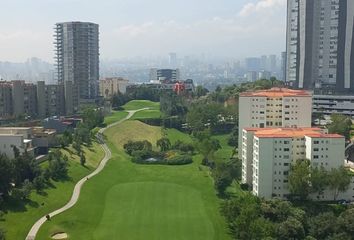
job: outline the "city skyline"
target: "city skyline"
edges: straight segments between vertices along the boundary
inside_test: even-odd
[[[2,3],[2,18],[7,20],[0,23],[2,31],[0,35],[0,61],[22,62],[31,57],[38,57],[52,63],[54,62],[53,35],[53,27],[56,22],[77,21],[87,21],[94,22],[100,25],[101,46],[101,60],[140,56],[152,57],[157,56],[164,56],[171,52],[176,52],[178,56],[207,54],[208,56],[241,58],[282,52],[285,48],[286,14],[286,0],[241,0],[236,2],[227,0],[220,1],[208,0],[207,2],[198,0],[192,2],[182,1],[172,1],[166,2],[159,0],[145,2],[141,0],[127,1],[118,1],[106,0],[98,3],[94,1],[68,0],[61,1],[55,0],[46,1],[40,0],[30,3],[20,0]],[[40,9],[47,9],[39,14],[35,13]],[[21,14],[21,19],[15,16]],[[28,21],[22,21],[25,17]],[[15,10],[17,14],[13,14]]]

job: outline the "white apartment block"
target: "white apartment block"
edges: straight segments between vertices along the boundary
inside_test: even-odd
[[[242,129],[252,127],[258,128],[279,127],[311,127],[312,97],[309,92],[302,90],[294,90],[283,88],[271,88],[273,89],[241,93],[239,97],[239,147],[242,143]],[[238,155],[241,156],[240,150]]]
[[[15,147],[19,150],[20,154],[24,153],[26,151],[30,154],[34,155],[34,149],[32,145],[32,130],[31,128],[21,127],[2,127],[4,128],[0,128],[0,154],[4,154],[8,156],[10,158],[14,158],[14,147]]]
[[[269,128],[265,129],[259,128],[245,128],[242,132],[242,182],[252,186],[254,195],[267,199],[274,197],[282,198],[286,198],[289,193],[288,184],[288,177],[292,163],[300,159],[309,159],[313,167],[324,167],[327,171],[344,165],[344,157],[345,140],[343,136],[336,134],[326,134],[321,128]],[[333,200],[333,194],[330,190],[326,190],[320,194],[312,194],[310,197],[315,200]],[[340,195],[338,199],[354,200],[354,192],[353,190],[354,184],[352,183],[348,191]]]

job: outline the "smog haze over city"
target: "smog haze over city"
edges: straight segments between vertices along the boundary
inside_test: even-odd
[[[70,21],[86,21],[100,24],[100,60],[108,60],[141,56],[146,57],[166,56],[170,52],[175,52],[180,56],[201,56],[234,58],[238,59],[266,54],[280,54],[285,48],[286,10],[286,0],[168,0],[105,0],[101,1],[91,0],[2,0],[1,4],[0,41],[0,61],[22,62],[31,57],[37,57],[53,64],[53,28],[55,23]]]

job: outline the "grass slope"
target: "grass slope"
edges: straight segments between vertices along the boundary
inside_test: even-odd
[[[44,224],[40,231],[37,240],[46,239],[53,233],[59,231],[66,231],[71,239],[127,239],[131,240],[150,239],[181,239],[188,240],[229,239],[224,221],[219,212],[219,201],[216,196],[208,172],[199,170],[200,156],[195,157],[193,164],[182,166],[148,165],[139,165],[132,163],[121,147],[127,140],[141,140],[146,139],[154,143],[162,136],[161,128],[146,125],[138,121],[128,121],[110,129],[106,132],[113,155],[106,168],[98,175],[91,179],[83,188],[78,204],[68,211],[56,217]],[[175,138],[171,141],[190,139],[189,136],[173,130],[167,130],[167,136]]]
[[[69,156],[70,163],[69,172],[70,179],[65,181],[51,181],[52,186],[44,191],[44,193],[39,194],[34,191],[32,193],[29,200],[24,204],[12,203],[14,204],[8,207],[8,212],[5,216],[5,221],[0,221],[0,228],[6,229],[6,239],[12,240],[19,239],[24,239],[32,226],[39,218],[52,211],[64,205],[70,198],[75,184],[83,177],[93,170],[92,166],[96,166],[102,158],[104,154],[103,150],[98,144],[94,142],[92,148],[83,147],[84,152],[86,153],[86,158],[88,163],[88,167],[84,167],[79,164],[79,157],[71,153],[73,151],[70,147],[68,151],[63,149],[63,153]],[[46,161],[43,165],[47,165]]]
[[[120,120],[124,118],[128,115],[128,113],[123,111],[115,111],[109,116],[105,117],[104,122],[107,125],[109,125]]]
[[[234,149],[235,148],[231,146],[226,142],[228,142],[229,134],[225,134],[223,135],[219,135],[213,136],[213,138],[219,140],[220,144],[222,147],[222,148],[215,152],[215,157],[216,161],[227,161],[231,156]]]
[[[123,106],[124,109],[127,110],[135,110],[143,108],[149,108],[151,110],[159,110],[160,108],[160,103],[158,102],[154,102],[147,100],[132,100]]]
[[[161,113],[160,110],[152,110],[148,109],[150,110],[145,110],[137,112],[132,118],[133,119],[152,119],[159,118],[161,117]]]

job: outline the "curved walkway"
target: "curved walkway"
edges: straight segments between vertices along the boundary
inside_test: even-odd
[[[63,207],[52,212],[48,214],[51,218],[69,209],[74,206],[77,202],[79,198],[82,187],[87,180],[101,172],[110,158],[111,158],[111,152],[108,147],[105,143],[102,135],[105,130],[109,128],[119,124],[131,118],[136,112],[149,109],[150,108],[143,108],[143,109],[128,111],[128,115],[123,119],[117,122],[111,124],[104,128],[100,129],[96,136],[98,139],[105,153],[104,157],[101,161],[98,167],[91,173],[83,178],[75,185],[72,196],[68,203]],[[42,216],[33,226],[27,235],[26,240],[34,240],[40,228],[47,220],[46,216]]]

